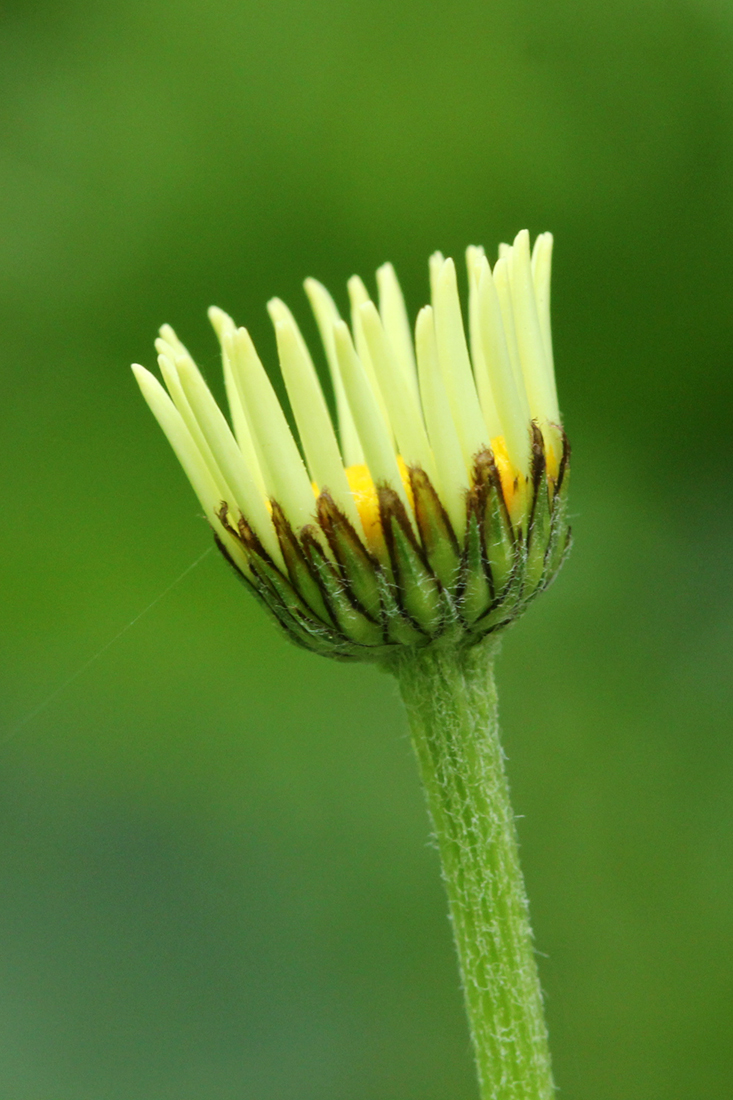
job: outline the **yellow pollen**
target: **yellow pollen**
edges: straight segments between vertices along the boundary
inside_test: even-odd
[[[358,464],[347,467],[345,471],[349,486],[361,520],[367,540],[374,546],[382,544],[382,534],[379,513],[379,504],[375,485],[366,464]],[[515,502],[519,506],[521,499],[521,491],[525,479],[518,475],[509,458],[504,437],[499,435],[491,440],[491,446],[507,506],[511,509]],[[402,457],[398,454],[397,462],[402,481],[411,507],[414,507],[414,499],[408,469]],[[557,463],[551,446],[548,450],[548,476],[556,477]],[[314,495],[318,497],[319,487],[314,481],[312,485]]]
[[[491,441],[491,446],[496,464],[500,477],[507,507],[511,510],[520,508],[523,504],[521,490],[527,480],[517,473],[510,461],[503,436],[496,436]],[[545,442],[545,449],[547,476],[551,483],[556,483],[559,471],[559,463],[553,439]]]
[[[382,537],[378,499],[376,489],[366,463],[347,467],[345,473],[368,541],[372,544],[381,541]],[[397,462],[402,481],[411,507],[415,505],[407,466],[402,457],[398,455]]]
[[[509,459],[504,437],[499,435],[491,440],[491,447],[498,472],[501,480],[505,501],[510,506],[517,488],[517,475]]]

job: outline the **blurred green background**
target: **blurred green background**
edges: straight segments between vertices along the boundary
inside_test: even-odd
[[[171,321],[218,388],[218,354],[204,311],[214,301],[249,327],[269,364],[276,362],[264,302],[280,294],[313,334],[300,281],[315,274],[345,302],[345,279],[394,261],[413,313],[427,299],[427,255],[436,248],[458,257],[469,242],[494,247],[522,227],[555,232],[554,325],[562,408],[573,443],[574,552],[558,583],[507,636],[499,668],[503,723],[560,1092],[568,1100],[723,1100],[733,1094],[733,744],[730,418],[733,393],[733,6],[721,0],[528,0],[441,5],[324,0],[8,1],[0,14],[0,342],[2,358],[2,644],[0,763],[0,1097],[4,1100],[470,1100],[476,1093],[442,889],[394,685],[371,668],[340,666],[289,648],[212,553],[35,718],[18,724],[184,571],[210,544],[192,493],[131,380],[129,361],[153,364],[156,326]]]

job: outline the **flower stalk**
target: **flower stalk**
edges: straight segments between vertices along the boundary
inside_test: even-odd
[[[497,642],[490,637],[477,646],[437,648],[400,655],[393,664],[410,722],[413,743],[442,864],[482,1100],[549,1100],[554,1094],[548,1042],[524,885],[519,863],[517,839],[499,735],[493,665]]]

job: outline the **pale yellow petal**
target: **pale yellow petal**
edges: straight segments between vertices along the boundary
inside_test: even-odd
[[[279,503],[296,532],[313,521],[315,506],[312,486],[301,457],[278,399],[246,329],[240,327],[228,343],[234,377],[252,430],[253,439],[265,480],[268,495]]]
[[[194,370],[189,358],[178,358],[175,363],[182,386],[202,432],[221,471],[234,493],[234,499],[228,503],[242,513],[271,555],[276,548],[276,539],[264,496],[257,486],[225,418],[198,371]]]
[[[220,342],[226,393],[235,436],[246,463],[262,495],[266,495],[265,484],[253,442],[252,435],[233,374],[230,359],[225,347],[226,339],[236,333],[236,326],[232,318],[218,307],[209,307],[208,316]]]
[[[363,366],[371,385],[391,437],[394,438],[394,429],[391,424],[388,408],[381,388],[380,379],[375,371],[369,347],[364,334],[361,316],[359,310],[360,306],[371,301],[369,294],[363,282],[359,276],[354,275],[348,280],[347,287],[349,295],[351,308],[352,332],[357,354]]]
[[[155,377],[140,365],[134,364],[132,369],[142,394],[167,438],[187,477],[202,507],[209,522],[237,564],[248,573],[249,569],[241,544],[222,526],[217,514],[222,502],[218,486],[200,453],[180,413]]]
[[[339,312],[329,293],[324,286],[315,279],[307,278],[304,284],[319,330],[331,376],[336,402],[341,452],[346,466],[363,464],[364,457],[345,389],[335,348],[333,332],[335,323],[340,320]]]
[[[532,271],[539,318],[543,339],[546,357],[554,379],[554,363],[551,328],[551,273],[553,242],[552,233],[546,232],[539,235],[536,240],[532,256]]]
[[[501,434],[501,426],[490,382],[489,370],[484,351],[484,346],[480,331],[478,293],[482,264],[485,259],[484,249],[476,246],[468,246],[466,253],[466,259],[469,290],[469,330],[471,358],[479,401],[489,435],[491,439]]]
[[[422,411],[404,372],[398,365],[392,344],[388,339],[379,314],[373,302],[368,300],[360,308],[360,321],[369,350],[371,360],[387,404],[390,420],[397,442],[398,450],[406,464],[420,466],[433,480],[435,476],[435,465],[422,416]]]
[[[481,265],[481,271],[477,294],[478,321],[483,352],[483,360],[486,366],[486,385],[490,387],[494,406],[497,410],[500,428],[495,434],[503,436],[508,456],[513,466],[525,476],[529,470],[530,442],[530,416],[525,394],[517,385],[508,350],[499,300],[488,262],[484,256]]]
[[[543,427],[548,423],[558,424],[559,416],[554,381],[546,355],[539,319],[532,275],[528,231],[522,230],[515,239],[511,264],[512,300],[520,359],[528,396],[531,416]]]
[[[415,354],[411,328],[401,288],[394,269],[391,263],[385,263],[377,270],[376,275],[379,297],[379,310],[384,328],[398,367],[413,395],[415,402],[419,400]]]
[[[270,310],[274,320],[281,368],[311,476],[319,491],[327,489],[337,504],[358,531],[360,526],[360,521],[344,468],[330,415],[312,362],[292,320],[287,313],[276,306]]]
[[[342,320],[334,325],[334,341],[345,386],[371,477],[376,485],[385,484],[397,492],[406,508],[410,508],[400,473],[394,448],[364,368],[356,353],[348,327]]]
[[[437,278],[434,305],[434,318],[439,362],[466,464],[470,467],[477,453],[490,445],[489,433],[480,408],[468,353],[458,292],[455,268],[452,259],[446,259]]]
[[[453,419],[439,362],[432,307],[426,305],[418,315],[416,326],[416,345],[418,372],[422,405],[430,443],[434,454],[437,468],[437,481],[435,487],[444,505],[458,537],[462,537],[465,532],[466,518],[466,494],[469,488],[469,478],[458,435]]]

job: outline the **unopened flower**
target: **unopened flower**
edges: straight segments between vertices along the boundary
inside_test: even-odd
[[[566,514],[569,451],[557,405],[550,326],[551,235],[540,235],[530,255],[529,234],[523,230],[511,246],[502,245],[493,271],[482,249],[468,248],[468,325],[464,326],[453,261],[436,254],[430,260],[431,304],[420,310],[413,335],[395,273],[389,263],[377,271],[378,306],[357,276],[348,281],[351,325],[344,322],[326,289],[312,279],[305,284],[321,335],[333,390],[335,417],[331,416],[313,361],[291,312],[276,298],[268,306],[275,328],[281,369],[297,431],[297,440],[247,331],[217,308],[209,313],[221,344],[230,422],[218,407],[194,362],[171,328],[165,325],[156,344],[166,390],[144,367],[133,367],[142,390],[192,483],[225,558],[295,642],[325,656],[376,661],[396,675],[409,719],[415,751],[442,862],[482,1100],[516,1097],[551,1100],[555,1093],[535,955],[498,730],[493,638],[555,577],[570,543]]]
[[[403,647],[471,643],[508,624],[556,574],[569,544],[566,510],[569,448],[559,420],[550,326],[551,234],[540,234],[530,255],[529,234],[522,230],[511,246],[503,245],[493,270],[481,248],[467,249],[469,295],[467,340],[453,261],[436,254],[430,260],[431,303],[418,313],[414,337],[394,270],[388,263],[377,271],[378,306],[356,275],[348,282],[352,326],[346,325],[325,287],[310,278],[305,285],[322,338],[337,409],[334,423],[308,348],[289,309],[277,298],[267,305],[276,331],[280,364],[299,438],[298,443],[247,331],[216,307],[208,312],[221,344],[230,426],[188,352],[168,325],[155,343],[166,389],[142,366],[133,367],[143,393],[189,477],[225,557],[294,641],[316,652],[341,659],[383,660]]]

